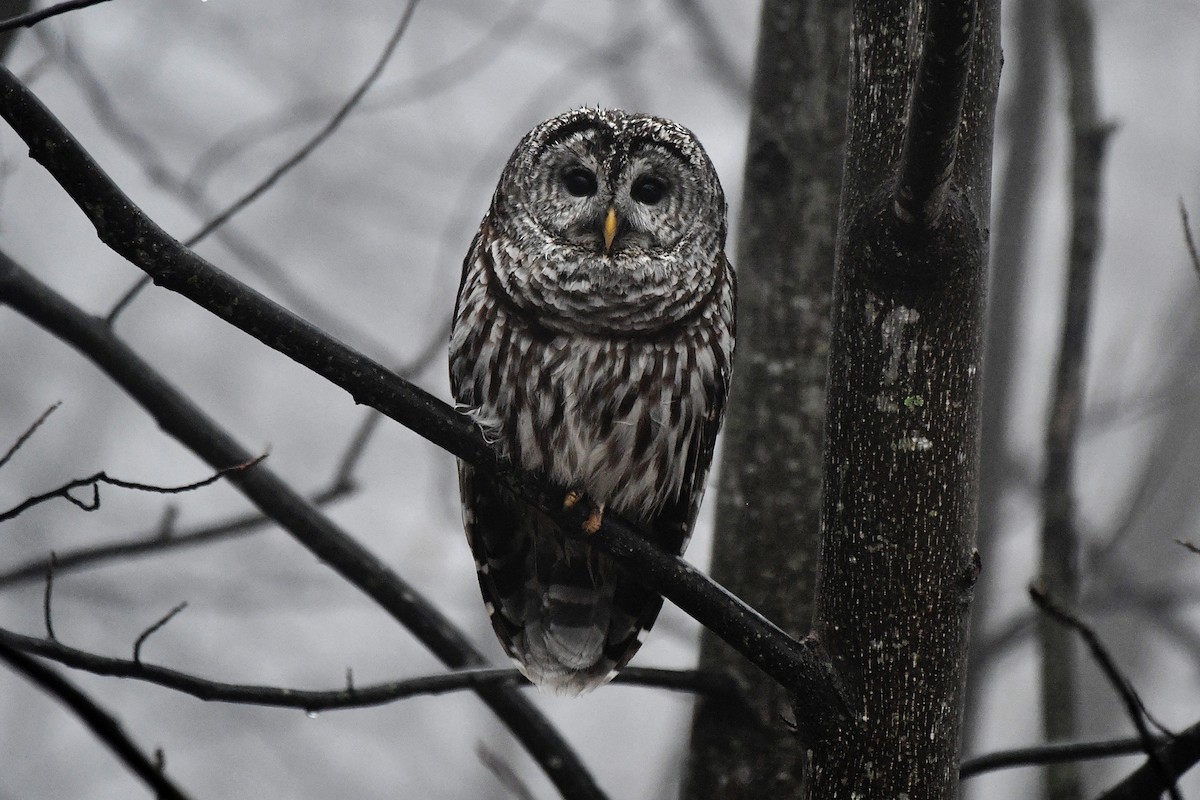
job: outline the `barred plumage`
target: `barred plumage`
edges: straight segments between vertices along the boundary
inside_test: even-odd
[[[665,550],[680,553],[695,521],[728,389],[734,340],[735,277],[724,255],[725,201],[712,164],[690,131],[666,120],[618,111],[579,109],[549,120],[524,137],[506,166],[489,210],[465,260],[451,339],[451,383],[455,399],[512,462],[614,509]],[[551,692],[578,694],[606,681],[632,657],[663,602],[585,541],[565,538],[554,524],[468,465],[459,464],[465,523],[492,623],[505,649],[530,679]]]

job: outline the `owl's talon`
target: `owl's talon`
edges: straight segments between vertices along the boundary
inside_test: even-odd
[[[605,507],[603,503],[599,503],[592,506],[588,515],[582,524],[582,528],[585,534],[589,535],[593,535],[598,532],[602,524]]]
[[[576,505],[583,496],[584,495],[580,492],[573,490],[566,493],[563,503],[564,510],[570,510]]]

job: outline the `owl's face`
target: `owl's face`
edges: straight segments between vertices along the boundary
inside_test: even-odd
[[[492,255],[497,279],[518,306],[538,309],[540,317],[566,317],[574,329],[611,328],[623,320],[642,330],[641,316],[669,323],[672,316],[683,313],[711,287],[724,264],[725,200],[713,166],[694,136],[683,127],[664,119],[612,110],[578,109],[540,124],[522,139],[501,177],[488,218],[496,237]]]
[[[564,128],[543,144],[535,155],[530,174],[530,215],[552,238],[596,253],[661,252],[674,248],[705,206],[712,203],[693,163],[667,140],[652,138],[629,131],[622,137],[609,126],[584,119],[585,125]]]

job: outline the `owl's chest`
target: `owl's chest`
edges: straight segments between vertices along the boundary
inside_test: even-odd
[[[648,341],[582,336],[537,336],[500,313],[484,339],[476,343],[478,356],[470,360],[470,397],[458,398],[472,406],[474,415],[525,469],[543,471],[557,484],[580,488],[624,513],[647,518],[680,490],[698,428],[710,410],[711,398],[699,367],[695,336],[686,333],[675,339]]]

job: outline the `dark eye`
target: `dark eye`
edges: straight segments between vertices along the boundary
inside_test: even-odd
[[[644,175],[639,177],[634,181],[630,190],[630,195],[635,201],[648,205],[654,205],[662,199],[667,189],[667,183],[663,179],[648,175]]]
[[[596,176],[591,170],[581,166],[573,166],[565,169],[561,175],[562,183],[570,195],[577,197],[585,197],[594,195],[598,187]]]

